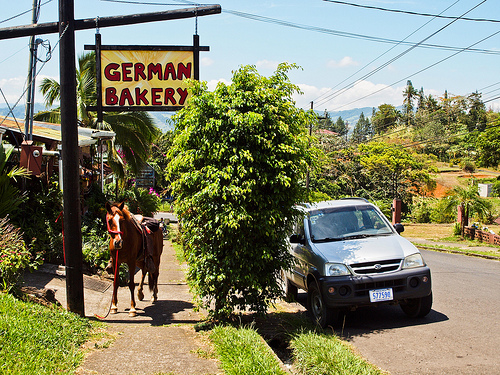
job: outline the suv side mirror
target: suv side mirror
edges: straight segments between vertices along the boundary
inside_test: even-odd
[[[398,234],[402,234],[400,233],[404,232],[404,227],[401,223],[397,223],[393,225]]]
[[[300,234],[294,234],[290,236],[290,243],[296,243],[305,244],[305,240],[304,237]]]

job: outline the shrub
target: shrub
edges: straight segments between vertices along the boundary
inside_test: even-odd
[[[20,229],[10,224],[8,217],[0,219],[0,280],[2,289],[9,292],[19,279],[22,273],[22,271],[30,265],[31,255],[27,249],[21,233]]]
[[[154,190],[150,189],[138,188],[134,187],[126,190],[119,195],[117,201],[121,202],[125,201],[131,213],[140,214],[150,217],[159,209],[161,203],[160,199]]]
[[[29,187],[30,194],[29,194],[26,202],[10,215],[11,221],[14,225],[18,226],[24,234],[23,237],[27,247],[35,258],[42,257],[49,262],[62,264],[63,255],[62,236],[62,229],[61,218],[56,222],[62,210],[62,194],[56,181],[51,182],[47,187],[38,181],[33,181]]]
[[[465,158],[461,160],[460,167],[464,172],[470,173],[472,173],[476,170],[476,166],[473,160]]]

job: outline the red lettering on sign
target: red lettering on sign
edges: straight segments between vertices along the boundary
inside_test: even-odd
[[[135,88],[136,104],[137,105],[141,105],[141,101],[143,105],[149,105],[149,101],[145,97],[148,92],[148,90],[144,89],[141,93],[140,88]]]
[[[116,105],[118,102],[118,98],[116,94],[116,90],[114,87],[110,87],[105,89],[105,104],[108,105]]]
[[[132,96],[128,88],[126,88],[122,90],[120,97],[119,104],[120,106],[124,106],[126,101],[128,101],[128,105],[134,105],[133,97]]]
[[[133,65],[132,63],[122,63],[122,69],[123,81],[132,81],[132,77],[130,76],[131,72],[131,69]]]
[[[177,93],[178,93],[180,97],[179,101],[179,105],[184,105],[186,99],[188,95],[188,91],[187,89],[177,88]]]
[[[139,79],[146,80],[146,74],[144,73],[145,69],[145,67],[143,63],[136,63],[134,66],[134,79],[135,81],[139,81]]]
[[[164,76],[164,80],[168,80],[170,75],[172,78],[172,80],[176,80],[177,77],[176,76],[175,68],[173,64],[173,63],[170,62],[166,64],[165,69]]]
[[[111,63],[107,65],[104,70],[104,75],[106,78],[107,79],[111,81],[119,81],[120,79],[120,73],[117,71],[115,71],[119,68],[119,64],[113,63]]]
[[[152,100],[152,105],[157,106],[161,106],[162,104],[161,99],[161,95],[162,89],[160,88],[154,88],[151,90]]]
[[[186,67],[183,63],[179,63],[178,66],[177,79],[182,80],[184,76],[186,78],[191,78],[191,63],[188,63]]]
[[[165,91],[165,96],[164,101],[165,105],[168,105],[170,100],[172,103],[172,105],[176,105],[176,101],[174,97],[175,91],[173,88],[166,88]]]
[[[155,64],[152,63],[148,64],[148,80],[151,80],[153,77],[153,75],[157,75],[160,80],[162,79],[162,68],[161,64]]]

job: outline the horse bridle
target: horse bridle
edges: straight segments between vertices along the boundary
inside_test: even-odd
[[[123,232],[121,231],[116,231],[111,229],[109,224],[109,220],[106,220],[107,225],[107,229],[110,234],[119,234],[123,235]]]

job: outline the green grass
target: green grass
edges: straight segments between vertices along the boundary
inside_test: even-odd
[[[257,332],[250,328],[236,328],[229,326],[217,326],[211,331],[210,338],[215,346],[215,350],[217,354],[225,375],[240,375],[244,374],[261,375],[285,375],[286,373],[280,366],[279,362],[270,348],[265,343]]]
[[[298,369],[300,374],[315,375],[331,374],[360,375],[375,375],[386,374],[379,369],[355,354],[351,346],[347,343],[339,339],[334,335],[321,334],[309,331],[296,334],[294,338],[291,340],[290,345],[293,350],[294,362],[294,366]]]
[[[87,339],[91,330],[98,324],[56,307],[50,308],[33,303],[16,300],[12,295],[0,293],[0,374],[64,374],[73,373],[82,360],[84,354],[80,347]]]

